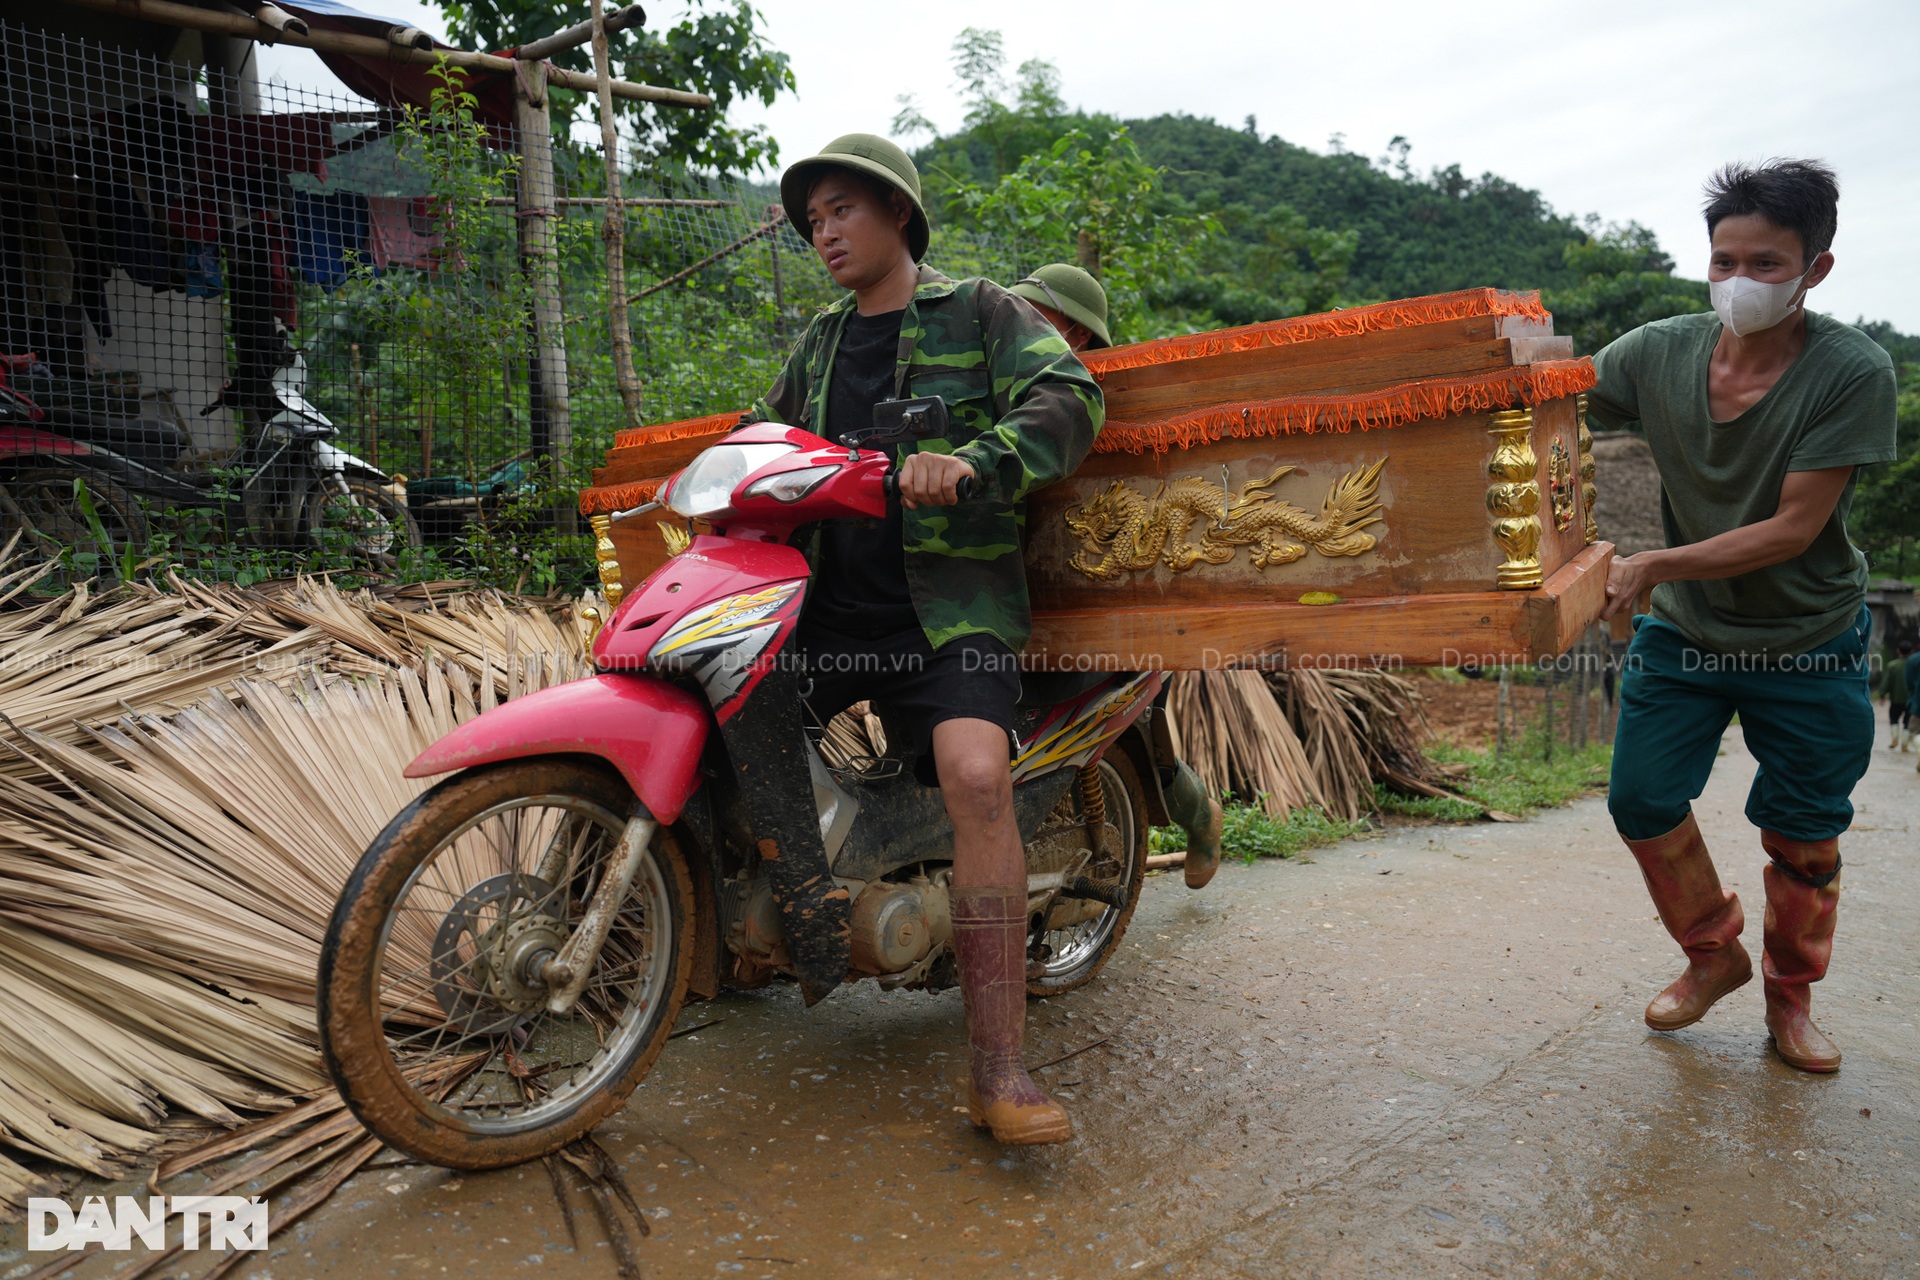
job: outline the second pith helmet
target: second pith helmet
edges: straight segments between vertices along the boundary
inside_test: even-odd
[[[913,211],[907,230],[910,251],[916,263],[925,257],[930,239],[930,223],[922,200],[919,176],[911,158],[896,144],[875,134],[856,133],[841,136],[827,145],[820,153],[789,165],[780,178],[781,201],[789,219],[803,239],[811,241],[806,209],[807,197],[817,175],[826,168],[839,167],[870,175],[909,197]]]
[[[1093,345],[1099,347],[1111,346],[1107,324],[1108,302],[1104,287],[1089,272],[1075,265],[1055,262],[1039,268],[1029,276],[1010,287],[1009,291],[1033,303],[1050,308],[1086,326],[1093,336]]]

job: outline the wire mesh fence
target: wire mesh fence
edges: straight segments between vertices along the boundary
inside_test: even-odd
[[[95,555],[82,569],[178,561],[207,576],[249,576],[373,551],[404,570],[417,542],[441,553],[422,573],[484,552],[488,526],[520,494],[562,508],[626,423],[611,360],[610,283],[600,231],[608,196],[599,148],[557,131],[550,143],[474,108],[456,75],[426,111],[254,80],[244,58],[192,33],[149,33],[145,47],[120,47],[0,22],[11,146],[0,160],[0,349],[8,443],[0,453],[0,519],[33,527],[46,543]],[[835,289],[810,249],[784,220],[771,184],[659,172],[631,153],[624,164],[625,294],[646,423],[743,409],[770,384],[789,345]],[[932,259],[950,274],[1015,279],[1024,265],[1011,248],[980,236],[939,231]],[[336,488],[356,514],[332,543],[320,503]],[[62,498],[74,474],[83,477],[102,525]]]

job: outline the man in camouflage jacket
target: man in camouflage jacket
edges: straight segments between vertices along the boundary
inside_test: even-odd
[[[770,391],[748,416],[802,426],[829,440],[871,424],[876,403],[938,395],[950,414],[946,437],[898,445],[898,502],[881,521],[823,521],[809,555],[815,571],[794,645],[809,663],[809,705],[824,720],[860,698],[870,699],[896,741],[918,754],[920,779],[938,785],[955,834],[950,904],[954,952],[967,1012],[971,1066],[967,1103],[974,1122],[1008,1145],[1061,1142],[1073,1135],[1065,1110],[1036,1087],[1022,1063],[1026,991],[1027,880],[1025,855],[1014,814],[1009,759],[1020,680],[1016,656],[1031,634],[1031,615],[1022,557],[1025,500],[1034,489],[1070,474],[1090,450],[1104,417],[1101,390],[1056,330],[1024,301],[986,279],[953,280],[922,264],[931,233],[913,163],[898,147],[876,136],[845,135],[781,176],[782,205],[846,295],[814,318]],[[974,492],[961,502],[961,481],[971,480]]]
[[[953,280],[922,263],[901,327],[893,397],[939,396],[949,407],[948,437],[918,443],[918,452],[953,455],[970,465],[977,489],[966,504],[908,510],[904,515],[907,575],[917,613],[933,649],[969,633],[987,633],[1018,653],[1031,635],[1031,613],[1022,559],[1026,499],[1034,490],[1073,473],[1089,451],[1104,418],[1101,390],[1054,327],[1015,295],[986,279]],[[831,439],[826,416],[835,353],[856,298],[847,293],[810,322],[773,386],[747,418],[798,425]]]

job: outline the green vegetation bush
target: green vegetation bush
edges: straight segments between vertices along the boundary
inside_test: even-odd
[[[1376,829],[1366,818],[1353,821],[1334,819],[1317,809],[1295,810],[1280,818],[1271,817],[1258,806],[1234,803],[1223,806],[1223,856],[1250,863],[1259,858],[1300,858],[1307,850],[1333,845],[1343,840]],[[1156,827],[1151,831],[1150,848],[1154,854],[1186,849],[1186,835],[1179,827]]]

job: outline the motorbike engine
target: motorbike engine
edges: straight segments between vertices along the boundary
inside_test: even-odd
[[[856,974],[894,978],[893,986],[927,982],[929,963],[952,937],[952,925],[946,872],[931,878],[921,875],[906,881],[876,881],[867,883],[856,896],[851,911],[851,968]],[[739,876],[725,883],[721,901],[723,935],[734,958],[733,981],[742,986],[759,986],[781,971],[789,971],[792,963],[770,882],[764,877]]]
[[[766,984],[778,971],[790,969],[791,960],[770,882],[764,877],[743,876],[726,881],[721,897],[722,930],[726,945],[735,957],[733,979],[741,987],[755,987]]]
[[[936,946],[950,940],[952,929],[949,897],[945,886],[918,876],[910,882],[878,881],[868,884],[853,903],[851,927],[852,967],[858,972],[875,975],[899,974],[922,962]]]

